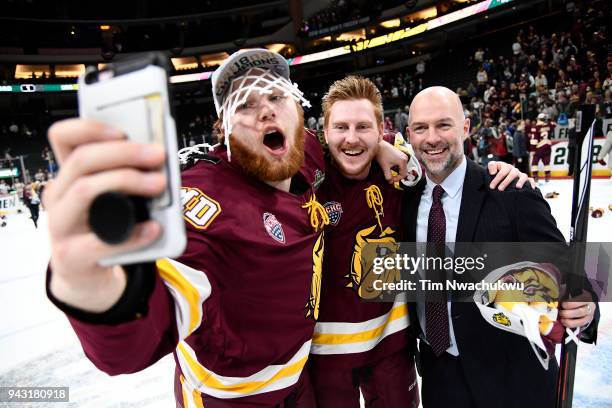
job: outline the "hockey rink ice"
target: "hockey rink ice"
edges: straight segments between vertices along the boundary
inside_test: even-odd
[[[111,377],[97,370],[86,358],[64,315],[47,300],[44,289],[44,278],[50,251],[46,228],[47,222],[46,214],[42,210],[37,231],[26,212],[9,216],[7,226],[0,229],[0,340],[0,386],[69,386],[70,403],[0,403],[0,407],[61,407],[174,407],[173,385],[174,363],[171,356],[167,356],[152,367],[136,374]],[[574,407],[612,407],[612,304],[602,302],[598,346],[580,343],[575,388]],[[605,209],[603,217],[596,219],[589,217],[589,241],[595,242],[612,241],[612,211],[607,208],[612,202],[612,179],[597,179],[592,182],[590,206]],[[548,200],[559,227],[567,238],[569,234],[572,180],[554,180],[540,188],[543,194],[554,191],[559,193],[559,197]],[[508,390],[515,393],[521,390]]]

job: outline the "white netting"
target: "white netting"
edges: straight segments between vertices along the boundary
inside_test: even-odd
[[[290,96],[296,101],[307,107],[311,106],[310,102],[304,97],[296,84],[277,74],[270,70],[258,68],[252,68],[243,75],[233,80],[229,88],[228,94],[225,98],[223,104],[217,112],[218,116],[223,118],[222,124],[225,136],[225,143],[228,154],[228,158],[231,162],[231,154],[229,138],[232,131],[231,120],[236,111],[237,107],[246,102],[250,94],[255,91],[261,94],[271,94],[275,90],[281,91],[286,96]]]
[[[193,146],[188,146],[179,150],[178,153],[179,160],[181,164],[187,164],[188,161],[191,155],[206,155],[209,151],[213,151],[218,144],[214,145],[211,145],[207,143],[203,143],[201,144],[197,144]]]

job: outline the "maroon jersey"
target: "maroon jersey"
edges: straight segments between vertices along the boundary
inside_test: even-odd
[[[157,261],[156,287],[149,301],[149,313],[141,319],[111,327],[72,322],[88,356],[99,367],[110,373],[126,373],[140,370],[150,365],[169,352],[173,352],[177,365],[175,383],[177,406],[206,406],[209,401],[223,399],[228,407],[235,404],[271,406],[281,403],[298,380],[308,357],[315,321],[318,314],[323,248],[323,236],[320,217],[325,211],[313,201],[315,191],[324,176],[324,162],[320,146],[316,139],[309,134],[306,138],[306,160],[297,177],[307,184],[307,191],[300,196],[278,190],[244,173],[237,164],[228,162],[225,151],[215,152],[216,160],[201,160],[182,174],[182,197],[188,240],[186,251],[178,260],[164,259]]]
[[[507,154],[506,140],[506,136],[502,133],[497,137],[488,137],[487,139],[490,144],[490,148],[489,151],[495,156],[502,158],[506,156]]]
[[[534,152],[540,149],[550,151],[551,147],[551,140],[554,134],[554,130],[555,124],[548,122],[542,122],[538,121],[535,125],[531,125],[529,128],[528,135],[530,142],[529,146],[529,150]]]
[[[387,183],[380,168],[373,162],[369,177],[362,181],[345,179],[334,166],[329,166],[325,184],[322,188],[321,197],[325,197],[325,204],[332,228],[326,231],[326,255],[324,259],[320,314],[315,330],[311,352],[311,358],[315,364],[349,368],[359,367],[386,357],[407,346],[407,332],[408,320],[406,303],[398,300],[394,303],[367,303],[362,300],[376,298],[380,292],[373,288],[372,282],[379,277],[372,272],[372,259],[378,249],[394,252],[398,249],[402,192]]]
[[[538,134],[537,130],[536,125],[526,125],[525,128],[525,134],[527,135],[528,145],[528,151],[531,152],[535,152],[537,143],[537,134]]]

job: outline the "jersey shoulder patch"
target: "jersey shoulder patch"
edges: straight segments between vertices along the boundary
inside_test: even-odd
[[[183,209],[183,218],[196,229],[207,229],[215,219],[222,211],[221,204],[210,196],[202,192],[199,188],[191,187],[182,187],[180,192],[181,202]]]

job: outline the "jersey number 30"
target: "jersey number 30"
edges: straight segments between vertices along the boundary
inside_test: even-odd
[[[221,211],[221,207],[219,203],[205,194],[197,188],[182,187],[181,190],[181,202],[182,202],[184,218],[197,229],[206,229],[214,219]]]

